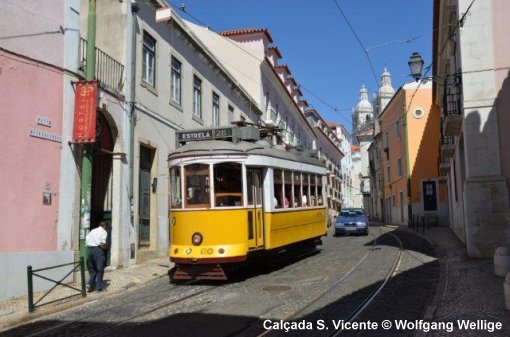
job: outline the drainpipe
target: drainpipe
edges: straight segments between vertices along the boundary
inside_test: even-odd
[[[132,15],[131,30],[131,39],[132,43],[131,48],[131,85],[130,89],[131,93],[130,112],[130,123],[129,146],[130,150],[129,157],[129,182],[130,180],[129,188],[130,208],[131,220],[131,224],[134,228],[134,169],[135,153],[134,149],[135,141],[136,111],[135,105],[136,101],[136,43],[136,14],[139,8],[137,3],[132,3],[131,6]]]
[[[407,117],[408,111],[405,102],[404,104],[403,110],[404,112],[403,120],[404,128],[405,150],[406,170],[407,191],[408,209],[408,226],[410,226],[411,219],[413,214],[412,207],[412,202],[411,183],[410,168],[409,155],[408,132]],[[405,90],[404,92],[404,98],[405,96]]]
[[[83,145],[82,152],[81,177],[80,202],[79,244],[79,250],[80,254],[86,262],[87,256],[87,248],[85,244],[85,237],[90,228],[90,212],[91,196],[92,174],[92,159],[93,145],[89,143]],[[95,54],[96,24],[96,0],[89,0],[87,38],[86,61],[86,80],[89,81],[94,80],[95,76],[95,63],[96,59]]]

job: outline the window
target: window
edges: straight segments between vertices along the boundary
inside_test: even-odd
[[[301,204],[302,207],[306,207],[309,206],[310,197],[309,192],[309,175],[307,174],[303,174],[302,177],[302,187],[303,191],[302,195]]]
[[[181,182],[181,178],[180,167],[174,167],[170,169],[170,208],[181,208],[182,206],[182,199]]]
[[[402,161],[400,157],[397,161],[398,171],[399,178],[400,177],[402,177]]]
[[[220,104],[219,100],[220,100],[219,96],[215,93],[213,91],[212,98],[212,120],[213,126],[219,126],[220,124],[220,117],[219,104]]]
[[[317,204],[317,176],[313,175],[310,175],[310,192],[309,205],[312,206],[316,206]]]
[[[391,183],[391,170],[389,164],[387,167],[387,171],[388,183]]]
[[[324,176],[317,176],[317,205],[320,206],[324,205],[323,198],[323,180]]]
[[[142,77],[143,81],[153,87],[155,87],[155,73],[156,61],[155,57],[156,53],[156,40],[151,36],[145,32],[143,34],[143,72]]]
[[[423,109],[422,108],[418,108],[414,110],[413,114],[414,118],[419,119],[421,119],[424,115]]]
[[[179,61],[174,57],[172,57],[171,64],[172,62],[171,69],[171,99],[178,104],[181,105],[181,67],[182,65],[180,61]]]
[[[300,207],[302,199],[301,179],[301,174],[298,172],[294,172],[293,176],[294,198],[292,202],[293,202],[294,207]]]
[[[293,198],[293,189],[292,176],[292,172],[290,171],[284,171],[284,196],[285,194],[284,203],[284,207],[287,208],[291,207],[290,208],[294,207]]]
[[[191,164],[184,167],[185,177],[185,193],[186,195],[185,208],[207,208],[210,206],[209,193],[209,165],[203,164]]]
[[[397,121],[396,124],[396,137],[399,138],[400,138],[400,121]]]
[[[202,81],[196,76],[194,76],[193,81],[193,112],[194,116],[200,119],[202,118],[201,97],[201,85]]]
[[[274,189],[274,208],[280,208],[285,204],[284,201],[283,192],[284,194],[283,185],[283,174],[282,170],[274,169],[273,177]],[[286,207],[288,207],[288,201],[287,199],[287,203]]]
[[[228,124],[230,125],[234,118],[234,107],[230,105],[228,105]]]
[[[243,186],[242,181],[242,166],[238,163],[227,162],[227,163],[214,164],[214,183],[215,207],[223,207],[242,206],[243,202],[242,191]]]

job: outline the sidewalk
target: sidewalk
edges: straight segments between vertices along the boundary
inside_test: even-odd
[[[443,330],[417,334],[417,336],[435,337],[440,336],[510,336],[510,311],[505,310],[503,286],[504,278],[494,275],[493,258],[481,259],[469,258],[463,245],[448,227],[428,227],[425,231],[413,232],[429,240],[435,247],[440,263],[440,276],[435,298],[425,314],[424,319],[428,321],[445,322],[455,322],[459,320],[469,320],[473,321],[482,320],[489,322],[502,322],[502,330],[496,330],[492,333],[482,330],[455,330],[451,334]]]
[[[60,311],[88,302],[93,301],[100,297],[108,296],[123,291],[132,287],[141,285],[157,278],[166,277],[170,266],[169,259],[165,257],[124,268],[114,269],[107,267],[104,276],[104,281],[107,286],[106,291],[87,293],[86,297],[82,299],[81,295],[62,301],[60,301],[37,308],[34,313],[28,313],[28,302],[27,295],[0,303],[0,331],[19,325],[52,313]],[[45,297],[41,303],[45,303],[78,293],[62,286],[58,286],[49,294]],[[43,293],[34,293],[34,303],[45,294]],[[79,281],[73,286],[79,288],[81,285]],[[86,272],[86,279],[88,279],[88,272]]]

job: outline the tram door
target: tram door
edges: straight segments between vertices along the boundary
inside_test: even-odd
[[[257,168],[247,168],[247,179],[248,201],[248,210],[247,214],[248,220],[248,238],[249,248],[256,248],[264,245],[263,220],[263,211],[262,202],[263,198],[262,177],[262,170]]]

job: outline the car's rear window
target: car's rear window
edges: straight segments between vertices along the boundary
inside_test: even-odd
[[[340,214],[340,216],[345,217],[352,217],[356,216],[356,213],[354,212],[342,211]]]

